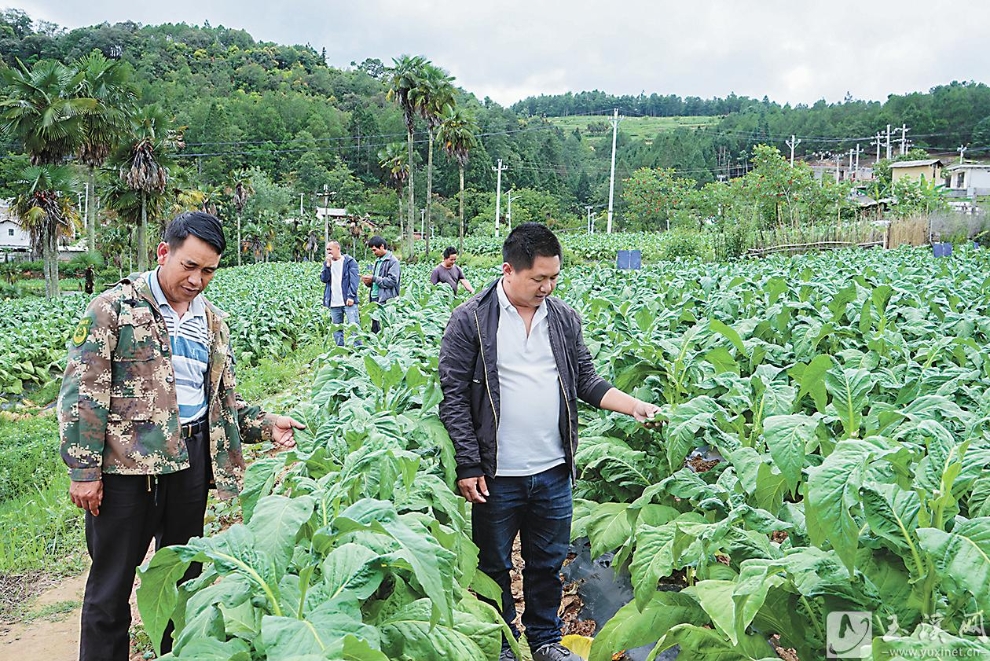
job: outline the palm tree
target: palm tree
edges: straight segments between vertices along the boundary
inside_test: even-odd
[[[438,130],[438,135],[444,151],[448,157],[456,160],[459,168],[459,239],[458,248],[459,252],[463,252],[464,226],[464,207],[465,169],[469,159],[470,151],[479,145],[476,136],[478,126],[474,117],[465,110],[459,107],[452,107],[444,115]]]
[[[19,67],[0,70],[5,88],[5,97],[0,103],[0,128],[4,135],[20,140],[33,165],[59,164],[76,150],[83,138],[83,121],[85,114],[95,109],[96,100],[78,96],[82,79],[81,74],[66,65],[50,60],[40,60],[29,70],[18,60]]]
[[[129,251],[128,258],[128,272],[131,272],[133,264],[132,258],[136,250],[134,235],[140,228],[142,211],[149,217],[162,217],[168,214],[168,201],[165,195],[153,196],[143,196],[140,191],[131,189],[123,178],[114,177],[109,182],[103,195],[104,209],[113,213],[117,220],[118,232],[125,234],[128,238],[126,245]],[[103,249],[105,253],[108,249],[105,243]],[[114,156],[115,162],[118,156]]]
[[[127,133],[130,115],[134,112],[136,94],[129,82],[129,71],[117,62],[106,58],[100,51],[94,50],[91,54],[77,61],[77,65],[82,76],[80,90],[81,94],[96,101],[96,107],[83,116],[83,141],[78,150],[78,158],[88,169],[88,193],[95,202],[96,168],[102,166],[112,150]],[[92,203],[87,206],[87,249],[91,252],[95,251],[96,204]]]
[[[435,132],[442,122],[442,118],[446,112],[454,107],[454,89],[452,85],[453,77],[449,76],[444,70],[428,63],[423,67],[419,108],[419,113],[427,123],[428,131],[427,189],[426,194],[425,231],[424,235],[426,256],[430,253],[433,159]]]
[[[78,96],[82,75],[57,61],[40,60],[30,70],[18,60],[18,67],[0,70],[5,96],[0,102],[0,136],[20,140],[33,166],[58,166],[76,150],[83,138],[83,117],[95,108],[96,100]],[[46,293],[50,298],[58,295],[57,236],[43,235],[39,237],[41,245],[56,248],[45,252]],[[38,189],[35,185],[30,196],[37,196],[38,208],[55,209],[50,205],[64,197],[59,189]],[[36,186],[59,182],[62,178],[58,175],[44,176],[26,177],[35,180]],[[56,231],[60,226],[61,221],[38,223],[40,232]]]
[[[249,183],[247,185],[242,181],[238,181],[234,188],[232,195],[232,199],[237,213],[237,243],[238,247],[237,254],[237,265],[241,266],[241,219],[243,210],[249,197],[254,192]]]
[[[147,238],[149,197],[159,197],[165,192],[169,177],[168,169],[172,162],[170,155],[174,150],[182,146],[181,130],[169,128],[169,120],[162,109],[156,106],[147,106],[136,114],[133,122],[131,143],[122,148],[116,159],[121,178],[130,189],[140,193],[141,212],[137,243],[138,257],[138,270],[147,270],[149,253]]]
[[[71,190],[75,182],[72,170],[69,166],[43,164],[29,166],[22,172],[24,191],[15,198],[14,209],[31,238],[32,244],[43,256],[47,298],[54,298],[59,295],[58,274],[58,237],[72,235],[74,221],[79,217],[73,205]]]
[[[401,143],[390,143],[378,152],[378,157],[381,168],[389,175],[389,180],[396,189],[398,198],[400,231],[401,236],[403,223],[402,216],[402,191],[404,183],[410,176],[407,155],[403,150]]]
[[[412,170],[414,125],[416,115],[418,114],[422,89],[423,68],[429,64],[425,57],[404,55],[397,59],[393,58],[394,67],[389,70],[389,86],[387,98],[396,102],[402,110],[407,132],[407,161],[408,193],[407,254],[412,256],[415,202],[414,179]]]

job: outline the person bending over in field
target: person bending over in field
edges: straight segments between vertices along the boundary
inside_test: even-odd
[[[474,288],[466,278],[463,271],[456,263],[458,256],[457,250],[452,246],[450,246],[444,250],[442,262],[432,271],[430,276],[431,284],[436,285],[442,283],[449,284],[456,295],[459,284],[462,285],[472,294],[476,293]]]

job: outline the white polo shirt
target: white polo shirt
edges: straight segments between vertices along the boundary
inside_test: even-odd
[[[505,294],[503,284],[500,279],[496,286],[500,309],[497,337],[497,363],[500,397],[500,413],[497,432],[497,476],[531,476],[566,462],[559,426],[561,384],[550,344],[546,304],[541,304],[536,310],[528,336],[524,321]]]
[[[172,351],[172,364],[175,374],[180,423],[184,424],[195,421],[205,414],[207,408],[205,386],[205,377],[209,362],[208,326],[206,316],[206,304],[202,294],[197,295],[191,302],[187,311],[181,318],[169,304],[158,281],[158,268],[147,274],[147,280],[164,319]]]

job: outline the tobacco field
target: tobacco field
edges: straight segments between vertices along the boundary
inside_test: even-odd
[[[873,634],[856,642],[876,659],[990,657],[982,616],[990,611],[990,317],[990,256],[975,249],[937,260],[926,249],[842,252],[719,264],[681,261],[625,272],[609,267],[565,267],[557,294],[582,313],[588,345],[603,375],[618,387],[662,406],[663,427],[649,430],[628,418],[583,407],[573,538],[589,538],[593,555],[615,551],[612,566],[632,579],[634,598],[597,630],[589,659],[608,661],[626,649],[653,644],[652,657],[676,645],[682,659],[723,661],[776,659],[781,648],[802,660],[825,658],[830,612],[869,612]],[[310,392],[292,414],[307,424],[295,451],[257,460],[247,470],[241,520],[216,534],[158,552],[142,572],[138,601],[146,631],[155,641],[171,616],[181,623],[173,658],[249,661],[253,659],[496,660],[504,627],[495,611],[476,597],[495,595],[495,585],[477,570],[468,509],[453,489],[453,448],[436,414],[441,395],[436,373],[439,341],[451,309],[464,298],[428,285],[427,267],[406,267],[401,300],[386,309],[382,335],[363,334],[363,347],[331,348],[313,364]],[[242,362],[283,355],[302,339],[330,334],[313,275],[304,265],[272,264],[221,271],[210,290],[212,300],[230,312],[236,352]],[[64,339],[46,344],[83,309],[62,303],[32,303],[21,315],[18,301],[1,303],[2,343],[17,361],[5,361],[0,390],[57,366]],[[177,581],[191,562],[203,562],[203,575],[178,588]],[[496,272],[468,272],[476,287]]]

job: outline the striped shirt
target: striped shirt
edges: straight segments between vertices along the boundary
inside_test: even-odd
[[[158,268],[147,275],[151,290],[165,321],[172,352],[172,363],[175,374],[180,423],[184,424],[198,420],[205,414],[207,408],[205,387],[206,373],[208,369],[209,354],[208,330],[205,301],[201,293],[192,300],[187,311],[181,318],[169,304],[158,282]]]

